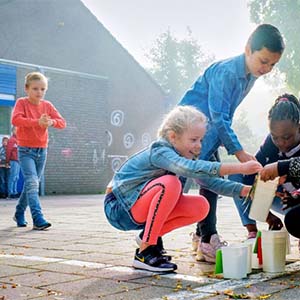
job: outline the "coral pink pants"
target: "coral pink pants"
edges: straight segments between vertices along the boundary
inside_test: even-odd
[[[143,242],[153,245],[157,244],[157,239],[167,233],[177,228],[192,224],[202,220],[206,217],[209,211],[209,203],[202,195],[192,195],[182,194],[182,186],[180,181],[175,175],[166,175],[153,180],[146,185],[142,191],[139,198],[132,208],[131,213],[135,221],[139,223],[146,223],[145,229],[143,237]]]

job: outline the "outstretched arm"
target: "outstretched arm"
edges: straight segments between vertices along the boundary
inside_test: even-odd
[[[262,168],[261,164],[258,162],[254,160],[252,160],[242,163],[222,163],[219,172],[220,176],[234,174],[242,174],[246,175],[253,174],[259,172]]]

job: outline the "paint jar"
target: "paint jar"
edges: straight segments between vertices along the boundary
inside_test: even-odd
[[[250,274],[252,271],[252,259],[253,247],[253,243],[252,241],[248,242],[249,240],[245,241],[244,244],[248,246],[248,250],[247,267],[247,274]]]
[[[239,279],[247,277],[248,265],[248,253],[249,249],[248,245],[244,244],[234,244],[236,245],[231,245],[224,247],[221,248],[222,252],[223,274],[224,278],[235,279]]]
[[[253,219],[258,221],[265,222],[267,218],[268,214],[274,198],[278,183],[278,180],[274,180],[265,182],[261,180],[258,178],[255,184],[255,188],[253,197],[249,214],[249,217]]]
[[[284,230],[278,231],[272,231],[262,230],[262,249],[263,267],[263,271],[272,273],[283,272],[285,271],[286,247],[286,241],[287,235]]]

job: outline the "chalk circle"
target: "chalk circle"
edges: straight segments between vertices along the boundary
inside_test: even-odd
[[[116,157],[112,159],[111,164],[112,171],[115,172],[119,169],[122,163],[122,159],[118,157]]]
[[[126,133],[123,138],[123,143],[125,148],[128,149],[132,148],[133,144],[134,146],[135,140],[134,135],[131,133]]]
[[[111,114],[111,124],[114,126],[121,127],[123,125],[124,121],[124,112],[120,110],[114,110]]]
[[[152,141],[151,136],[149,133],[143,133],[142,138],[142,143],[143,147],[146,147],[150,145],[151,141]]]

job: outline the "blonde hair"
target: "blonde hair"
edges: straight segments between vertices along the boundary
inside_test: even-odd
[[[163,138],[168,139],[168,135],[169,131],[174,131],[175,133],[180,135],[190,127],[190,125],[199,122],[206,126],[207,120],[205,115],[192,106],[177,106],[169,112],[165,117],[158,131],[158,136]]]
[[[46,84],[46,88],[48,85],[48,80],[42,73],[38,72],[30,72],[32,73],[28,73],[25,77],[25,86],[27,89],[30,85],[32,81],[42,81]]]

